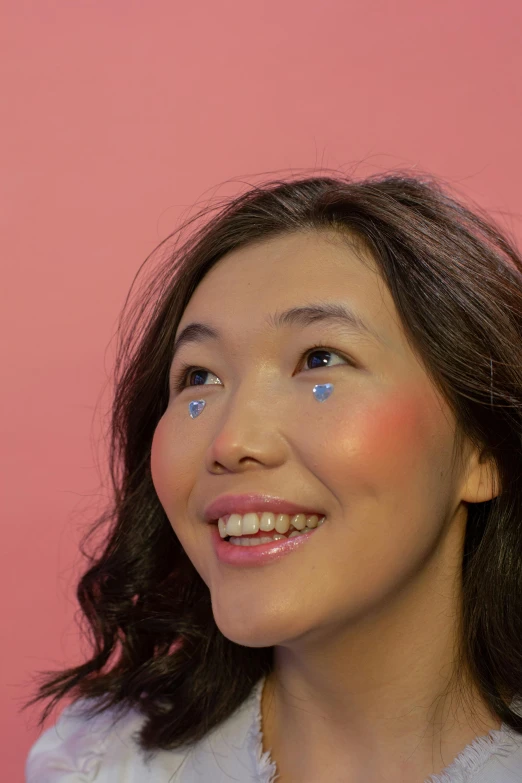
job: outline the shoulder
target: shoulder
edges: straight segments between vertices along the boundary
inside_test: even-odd
[[[146,755],[138,745],[138,734],[146,718],[138,712],[129,709],[123,714],[109,709],[91,718],[86,712],[93,703],[82,699],[66,708],[55,725],[43,733],[31,748],[26,761],[26,783],[209,783],[230,783],[231,779],[269,783],[275,770],[266,753],[262,752],[260,726],[260,697],[262,684],[260,682],[241,706],[221,724],[202,739],[189,747],[170,751],[161,750]]]
[[[25,767],[25,783],[110,783],[135,783],[151,780],[162,781],[161,777],[155,777],[155,764],[146,758],[137,743],[137,735],[145,719],[138,711],[129,709],[123,713],[108,709],[98,715],[90,717],[87,712],[93,705],[93,700],[79,700],[64,709],[55,725],[45,731],[30,748]],[[183,754],[173,753],[171,757],[172,763]]]

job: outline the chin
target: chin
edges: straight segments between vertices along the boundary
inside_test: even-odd
[[[244,646],[256,648],[263,647],[270,647],[283,644],[295,635],[291,633],[291,624],[288,617],[265,611],[256,612],[244,605],[240,611],[236,606],[233,610],[228,604],[220,606],[218,602],[213,601],[212,605],[214,618],[217,626],[223,635],[232,642]],[[296,629],[295,637],[301,635],[306,629]]]

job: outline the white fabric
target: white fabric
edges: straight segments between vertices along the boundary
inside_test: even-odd
[[[129,710],[117,720],[111,709],[89,720],[82,716],[83,700],[72,704],[63,711],[56,725],[44,732],[30,749],[26,764],[26,783],[277,783],[277,771],[269,753],[262,751],[261,716],[261,698],[264,679],[260,679],[248,698],[233,715],[199,742],[182,750],[156,752],[147,756],[136,743],[136,735],[145,718],[137,712]],[[522,783],[522,736],[503,724],[501,729],[477,738],[460,753],[444,771],[429,778],[425,783]],[[522,700],[516,699],[510,706],[521,715]]]

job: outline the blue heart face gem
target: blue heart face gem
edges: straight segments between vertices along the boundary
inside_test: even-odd
[[[194,400],[189,403],[189,411],[191,418],[197,417],[202,411],[206,404],[206,400]]]
[[[334,387],[330,382],[325,384],[318,384],[313,387],[313,392],[315,399],[320,402],[324,401],[332,394]]]

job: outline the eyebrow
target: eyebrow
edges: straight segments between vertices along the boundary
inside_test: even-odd
[[[316,303],[290,308],[282,312],[269,315],[264,320],[271,329],[278,329],[288,326],[297,326],[306,327],[312,324],[329,322],[340,325],[349,331],[361,333],[372,338],[380,343],[384,343],[383,338],[355,312],[342,303],[329,302],[327,303]],[[182,346],[189,344],[195,344],[210,340],[219,340],[221,336],[219,330],[209,324],[201,322],[192,322],[185,326],[175,341],[171,358],[172,362]]]

